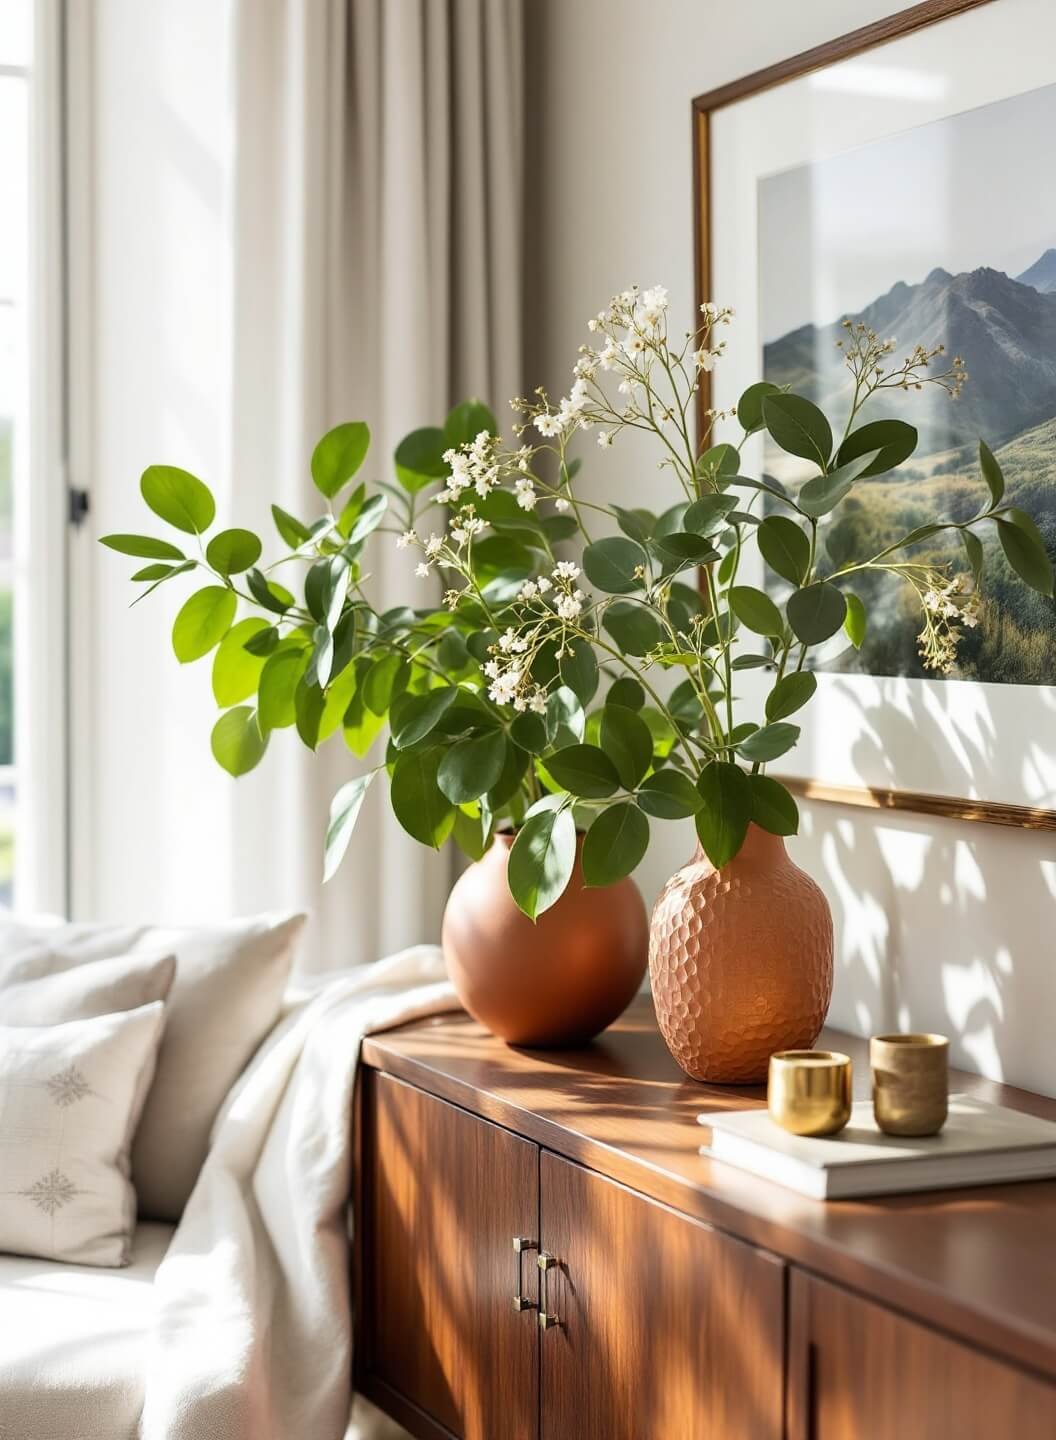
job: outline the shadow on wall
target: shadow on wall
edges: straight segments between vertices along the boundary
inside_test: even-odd
[[[833,908],[837,940],[835,990],[830,1022],[864,1035],[888,1029],[937,1030],[950,1035],[952,1064],[1056,1097],[1056,1053],[1050,1037],[1056,991],[1056,834],[944,819],[803,802],[801,835],[794,845],[794,858],[823,884]],[[936,726],[935,701],[947,687],[929,687],[929,702],[915,701],[896,716],[885,706],[884,731],[898,747],[920,745]],[[888,776],[890,788],[897,788],[889,743],[883,751],[874,737],[868,708],[853,756],[858,773]],[[946,714],[938,722],[964,750],[969,774],[985,774],[1002,739],[990,726],[984,743],[970,740]],[[1056,707],[1045,691],[1046,705]]]

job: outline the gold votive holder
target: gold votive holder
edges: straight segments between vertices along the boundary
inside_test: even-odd
[[[942,1035],[927,1033],[907,1033],[875,1036],[870,1040],[874,1115],[880,1129],[891,1135],[920,1137],[937,1134],[945,1124],[948,1110],[948,1038]]]
[[[833,1135],[845,1127],[851,1115],[852,1063],[847,1055],[837,1052],[818,1050],[791,1050],[774,1053],[769,1060],[768,1108],[771,1118],[784,1129],[794,1134],[808,1136]]]

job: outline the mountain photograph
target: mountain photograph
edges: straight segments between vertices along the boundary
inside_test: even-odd
[[[1055,85],[919,128],[873,145],[765,179],[759,185],[760,285],[764,378],[809,397],[838,425],[849,411],[851,382],[838,346],[846,318],[896,341],[896,361],[919,344],[962,358],[970,376],[956,402],[937,387],[876,395],[858,421],[891,417],[906,420],[919,430],[917,452],[898,470],[859,483],[836,521],[820,531],[834,569],[846,556],[875,554],[907,530],[936,517],[966,518],[977,511],[985,491],[978,470],[978,440],[985,439],[1003,466],[1011,502],[1031,508],[1056,559],[1056,183],[1033,164],[1035,137],[1056,127]],[[961,639],[954,679],[1037,685],[1056,684],[1056,606],[1016,583],[994,537],[989,539],[982,585],[983,622]],[[913,594],[891,577],[870,573],[855,582],[871,616],[865,643],[826,660],[826,669],[926,678],[917,653],[919,622]],[[969,570],[957,537],[940,536],[917,547],[914,554],[958,573]],[[802,463],[770,445],[765,456],[768,471],[792,489],[807,476]],[[911,207],[914,219],[910,235],[896,225]]]

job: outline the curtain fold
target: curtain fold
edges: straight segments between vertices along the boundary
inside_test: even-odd
[[[488,401],[506,426],[508,398],[523,388],[521,317],[524,201],[522,0],[239,0],[234,9],[234,192],[230,217],[233,319],[230,454],[233,513],[271,533],[270,502],[310,518],[318,504],[307,469],[313,443],[328,427],[347,419],[366,419],[373,433],[366,478],[390,479],[392,451],[404,433],[440,421],[450,405],[472,394]],[[313,912],[305,963],[310,970],[367,962],[414,942],[436,939],[451,874],[449,856],[427,852],[402,831],[388,809],[383,785],[372,785],[344,866],[325,889],[320,885],[322,842],[331,794],[363,766],[335,736],[312,758],[291,734],[279,734],[258,770],[240,784],[235,816],[234,909],[294,903]],[[399,552],[381,536],[370,551],[372,599],[380,607],[428,596],[409,552]]]

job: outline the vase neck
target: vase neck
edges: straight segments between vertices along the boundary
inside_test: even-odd
[[[737,866],[745,865],[769,868],[783,863],[788,857],[783,837],[771,834],[754,823],[750,823],[743,843],[739,852],[729,864]],[[694,863],[712,864],[698,842],[694,856]]]

